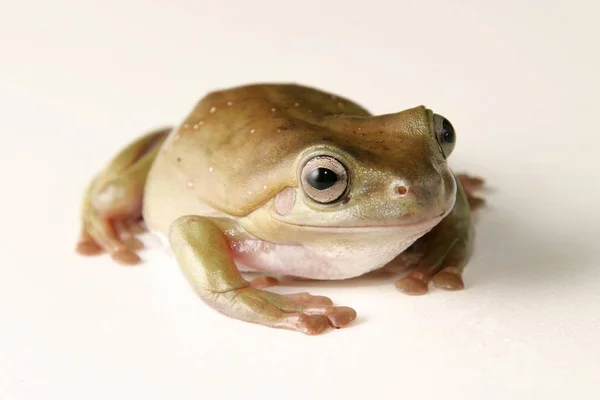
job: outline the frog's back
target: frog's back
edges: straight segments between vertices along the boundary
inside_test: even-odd
[[[312,88],[293,84],[256,84],[212,92],[202,98],[180,126],[173,131],[165,142],[149,174],[144,201],[144,213],[146,220],[158,230],[164,231],[175,218],[183,214],[239,216],[246,215],[287,186],[295,184],[295,173],[291,165],[295,160],[297,149],[316,140],[328,132],[322,121],[337,115],[364,116],[370,115],[368,111],[348,99]]]

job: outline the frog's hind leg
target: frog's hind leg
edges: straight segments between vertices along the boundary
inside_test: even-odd
[[[117,154],[93,180],[85,192],[82,208],[82,217],[80,237],[77,246],[77,251],[84,255],[94,255],[106,251],[116,261],[122,264],[137,264],[140,260],[136,252],[141,246],[140,242],[135,239],[135,234],[140,233],[142,220],[142,203],[144,188],[147,176],[158,150],[171,129],[163,129],[144,136],[132,143]]]

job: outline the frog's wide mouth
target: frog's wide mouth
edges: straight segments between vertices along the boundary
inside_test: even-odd
[[[417,234],[428,231],[438,224],[451,212],[453,207],[449,207],[445,212],[435,217],[431,217],[417,222],[403,223],[397,223],[400,221],[394,221],[393,223],[383,224],[345,225],[330,226],[324,225],[315,225],[296,223],[275,219],[281,224],[305,230],[317,232],[342,233],[361,233],[378,232],[390,230],[397,230],[413,234]]]

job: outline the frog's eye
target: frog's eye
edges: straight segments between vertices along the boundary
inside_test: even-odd
[[[436,137],[444,155],[444,157],[448,158],[452,152],[454,148],[456,140],[456,136],[455,131],[451,123],[444,117],[435,113],[433,119]]]
[[[324,204],[334,202],[344,195],[348,186],[348,174],[346,169],[339,161],[332,157],[328,156],[316,156],[308,161],[304,166],[301,172],[301,181],[303,189],[309,197],[318,202]]]

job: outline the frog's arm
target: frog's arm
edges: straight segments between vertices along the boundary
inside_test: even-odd
[[[116,261],[127,264],[133,264],[139,262],[137,254],[125,244],[124,238],[130,236],[139,224],[144,187],[148,173],[160,146],[171,130],[165,129],[150,133],[138,139],[119,152],[91,182],[84,195],[81,214],[82,219],[80,239],[77,245],[77,252],[86,255],[96,254],[103,251],[108,252]]]
[[[238,319],[271,327],[300,331],[309,334],[319,333],[331,326],[338,328],[348,325],[356,316],[355,310],[347,307],[335,307],[329,298],[302,293],[281,295],[258,289],[254,287],[242,277],[234,263],[229,242],[217,223],[210,218],[195,216],[187,216],[178,218],[171,226],[169,237],[170,244],[177,261],[189,282],[202,299],[213,308],[226,315]]]
[[[465,190],[462,183],[481,186],[482,181],[477,178],[462,176],[457,178],[457,198],[452,211],[435,227],[413,245],[411,251],[421,256],[414,270],[406,277],[396,282],[396,287],[405,293],[413,295],[419,295],[427,292],[430,280],[436,287],[447,290],[461,290],[464,286],[461,275],[464,268],[472,254],[474,235],[473,219],[471,210],[482,205],[483,200],[473,196],[469,187]]]

